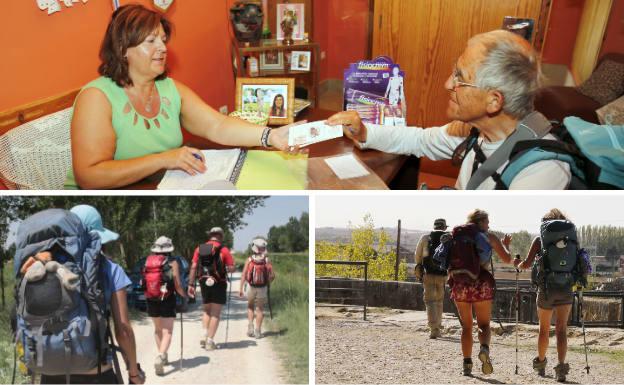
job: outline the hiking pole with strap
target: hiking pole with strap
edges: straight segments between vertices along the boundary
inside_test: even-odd
[[[585,368],[588,375],[590,372],[590,368],[588,362],[588,356],[586,338],[585,327],[584,323],[583,310],[583,293],[582,288],[579,292],[579,298],[580,316],[581,320],[583,337],[584,343],[584,350],[585,354],[586,366]]]
[[[182,305],[183,305],[180,312],[180,329],[181,327],[180,334],[180,342],[181,346],[180,357],[180,371],[183,371],[183,315],[185,308],[185,302],[184,304],[185,297],[182,297]]]
[[[493,258],[491,255],[490,259],[491,265],[491,272],[494,282],[494,288],[493,290],[494,298],[496,297],[497,287],[497,285],[494,272]],[[496,313],[498,322],[501,328],[501,332],[503,333],[506,331],[505,330],[501,321],[500,317],[500,313],[498,310]]]
[[[227,304],[227,310],[226,331],[225,344],[227,348],[228,340],[229,329],[230,311],[231,296],[232,288],[232,273],[230,273],[229,276],[229,290]]]
[[[518,267],[516,267],[516,316],[515,339],[515,374],[518,375],[518,337],[519,315],[519,305],[520,301],[519,286],[519,275],[520,271]],[[519,254],[516,254],[516,260],[520,260]]]

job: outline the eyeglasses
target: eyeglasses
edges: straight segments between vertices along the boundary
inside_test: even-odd
[[[461,81],[459,79],[461,76],[461,74],[455,63],[454,69],[452,75],[452,85],[453,90],[460,87],[469,87],[478,88],[480,87],[474,84]]]

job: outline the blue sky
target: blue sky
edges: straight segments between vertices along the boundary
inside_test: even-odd
[[[234,233],[234,242],[233,249],[239,251],[244,251],[253,238],[258,235],[266,236],[271,226],[277,225],[278,226],[287,223],[289,218],[294,216],[298,218],[303,212],[309,212],[307,196],[271,196],[265,202],[264,207],[259,207],[255,209],[253,213],[242,218],[248,225]]]

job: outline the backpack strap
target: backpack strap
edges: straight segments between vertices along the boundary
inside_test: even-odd
[[[568,164],[573,177],[570,186],[571,189],[584,189],[585,185],[585,179],[582,160],[580,152],[573,145],[557,140],[537,139],[517,142],[512,151],[509,162],[501,174],[500,180],[497,181],[496,190],[508,189],[514,178],[525,168],[537,162],[547,160],[555,160],[564,162]]]
[[[467,184],[466,189],[474,190],[478,188],[484,181],[490,177],[494,178],[495,182],[499,178],[497,170],[509,161],[511,153],[517,142],[532,139],[540,139],[550,132],[551,124],[541,113],[534,111],[517,124],[516,129],[494,152],[489,158],[486,158],[479,146],[475,145],[473,149],[475,152],[475,165],[473,165],[474,172]]]

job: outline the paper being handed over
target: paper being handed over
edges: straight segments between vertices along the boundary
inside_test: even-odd
[[[312,144],[340,137],[343,135],[342,126],[339,125],[335,126],[326,125],[322,120],[310,123],[302,124],[290,127],[289,132],[289,137],[288,142],[289,146],[298,146],[303,147]]]

